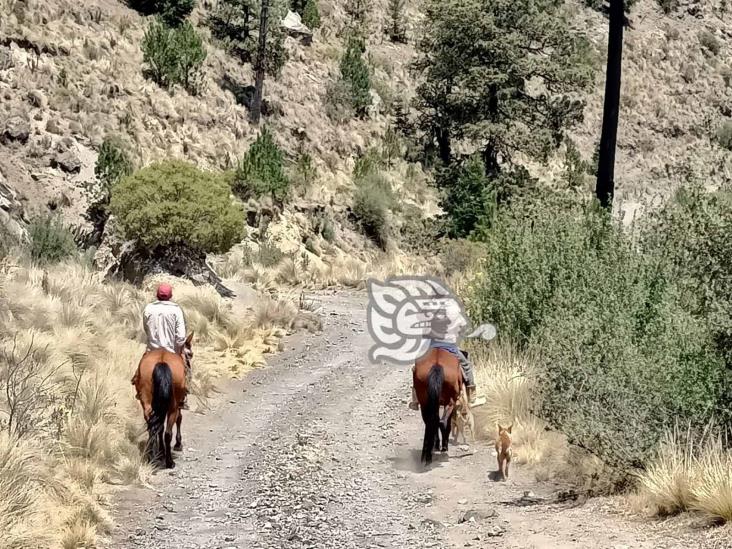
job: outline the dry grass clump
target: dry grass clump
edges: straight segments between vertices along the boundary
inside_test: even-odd
[[[711,429],[706,433],[697,434],[677,428],[665,435],[656,458],[639,477],[639,485],[636,497],[636,503],[657,515],[668,515],[690,510],[698,512],[713,522],[732,522],[732,452],[724,446],[719,438],[710,435]]]
[[[144,292],[124,283],[103,284],[95,271],[73,261],[44,270],[7,262],[0,269],[1,334],[0,339],[0,536],[2,547],[95,547],[97,538],[109,532],[112,523],[108,514],[112,485],[146,484],[153,470],[142,460],[139,445],[146,437],[141,413],[129,381],[143,351],[142,309],[151,296],[156,280],[150,280]],[[175,295],[196,332],[192,405],[205,406],[206,398],[215,392],[215,380],[223,376],[235,376],[264,363],[264,356],[278,349],[280,339],[297,315],[297,306],[272,301],[263,303],[255,314],[237,313],[213,290],[175,281]]]

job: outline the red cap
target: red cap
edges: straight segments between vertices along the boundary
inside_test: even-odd
[[[169,300],[172,298],[172,288],[169,284],[163,283],[158,286],[157,291],[157,298],[162,301]]]

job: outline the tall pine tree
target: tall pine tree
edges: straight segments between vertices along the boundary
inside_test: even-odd
[[[425,79],[418,89],[416,105],[422,130],[437,142],[441,159],[446,164],[452,163],[454,144],[459,141],[461,148],[481,153],[488,178],[498,173],[502,163],[508,162],[519,153],[542,159],[561,142],[564,129],[582,119],[583,103],[575,98],[574,93],[588,87],[593,79],[587,40],[571,29],[563,12],[561,0],[427,0],[424,36],[419,45],[419,56],[415,66]]]

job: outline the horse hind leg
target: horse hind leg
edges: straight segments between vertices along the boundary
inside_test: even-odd
[[[179,452],[183,450],[182,441],[181,428],[182,418],[182,414],[179,409],[178,416],[176,422],[176,443],[173,450]]]
[[[172,457],[172,445],[173,427],[177,420],[178,412],[172,414],[169,413],[164,429],[164,447],[165,467],[170,469],[176,467]]]

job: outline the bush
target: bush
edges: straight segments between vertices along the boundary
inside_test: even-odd
[[[486,235],[486,266],[471,302],[475,317],[496,322],[503,335],[540,354],[541,415],[573,442],[623,470],[643,466],[652,455],[662,435],[679,420],[701,428],[714,415],[724,415],[729,408],[724,358],[710,330],[710,316],[688,306],[688,293],[678,282],[679,274],[668,260],[667,245],[655,249],[652,239],[642,251],[633,246],[633,239],[596,207],[565,196],[546,196],[540,201],[522,200],[497,216],[492,231]],[[685,250],[680,246],[674,252],[682,256]]]
[[[87,185],[87,192],[89,196],[89,206],[85,216],[94,226],[100,234],[109,216],[109,205],[112,187],[125,177],[130,175],[133,171],[133,165],[124,147],[120,141],[114,138],[105,138],[101,146],[95,166],[96,180]]]
[[[257,198],[268,195],[278,202],[284,201],[289,191],[290,183],[284,172],[283,165],[283,155],[266,126],[244,156],[238,167],[234,176],[233,189],[242,199]]]
[[[323,99],[327,116],[336,123],[344,123],[353,118],[355,114],[351,99],[351,92],[350,85],[341,79],[328,84],[326,88],[325,95]]]
[[[181,85],[192,94],[198,93],[200,87],[201,73],[201,68],[206,57],[206,52],[201,38],[190,23],[186,22],[177,27],[170,27],[160,20],[154,20],[150,25],[144,36],[142,44],[143,60],[147,67],[145,74],[163,88],[167,89],[177,84]]]
[[[131,7],[147,15],[158,14],[167,25],[176,26],[180,24],[190,15],[196,4],[196,0],[130,0]]]
[[[51,264],[56,263],[76,253],[77,249],[72,232],[64,224],[60,217],[56,215],[44,215],[32,220],[29,227],[29,250],[31,258],[36,264]]]
[[[723,147],[731,151],[732,151],[732,121],[725,121],[717,130],[716,135],[716,139],[719,144]]]
[[[657,0],[658,3],[662,10],[666,14],[670,14],[678,8],[679,4],[679,0]]]
[[[302,15],[302,22],[308,27],[313,30],[318,29],[321,25],[321,19],[317,0],[307,0]]]
[[[358,116],[365,116],[367,110],[371,103],[370,86],[371,88],[369,70],[363,58],[363,54],[365,51],[365,42],[360,37],[352,36],[348,38],[346,50],[340,64],[341,78],[348,86],[350,93],[350,102],[355,111]]]
[[[358,181],[358,187],[354,196],[352,209],[355,216],[359,222],[364,234],[374,241],[380,248],[385,249],[388,243],[390,230],[389,221],[389,210],[395,205],[395,199],[390,184],[383,176],[376,174],[364,178]]]
[[[165,161],[147,167],[126,178],[112,189],[111,211],[117,217],[126,236],[135,240],[143,248],[151,251],[179,244],[200,252],[224,253],[241,238],[244,228],[244,216],[242,210],[231,202],[229,190],[221,175],[200,170],[191,164],[180,161]]]
[[[714,55],[718,55],[721,49],[721,45],[717,38],[709,31],[704,31],[700,32],[699,36],[699,40],[703,48],[704,48]]]

